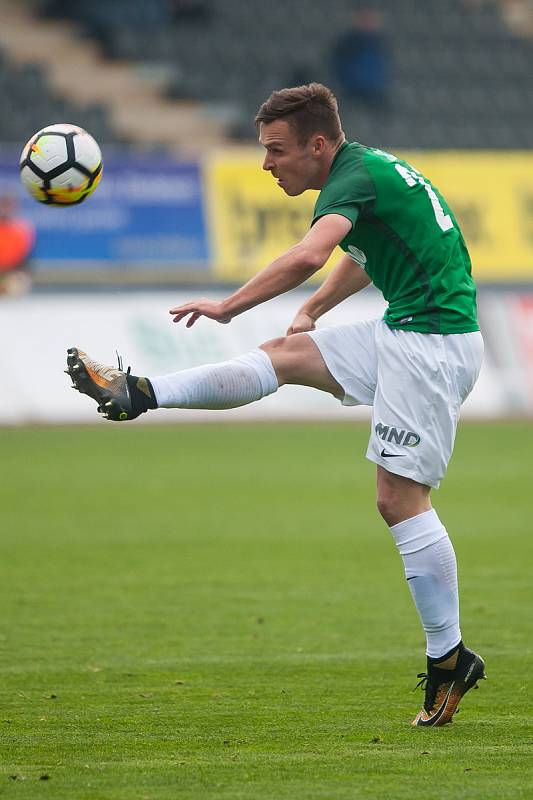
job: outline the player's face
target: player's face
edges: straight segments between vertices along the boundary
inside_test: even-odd
[[[263,165],[263,169],[270,172],[288,196],[297,196],[309,188],[322,188],[316,185],[318,175],[320,171],[320,166],[314,137],[305,145],[300,144],[294,131],[286,120],[281,119],[266,123],[260,123],[260,129],[259,142],[265,147],[266,153]]]

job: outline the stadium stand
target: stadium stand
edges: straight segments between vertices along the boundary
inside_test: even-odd
[[[0,104],[2,108],[1,133],[1,140],[16,142],[25,141],[31,133],[43,126],[43,120],[51,122],[75,119],[78,124],[93,132],[100,141],[119,140],[118,134],[111,128],[108,115],[104,106],[98,103],[92,103],[82,106],[73,103],[53,91],[48,83],[43,69],[37,64],[30,63],[18,65],[9,62],[4,52],[0,48]]]
[[[86,73],[76,75],[78,84],[86,93],[91,84],[99,84],[97,97],[86,97],[86,124],[102,139],[130,137],[134,140],[201,147],[224,139],[227,132],[235,139],[253,138],[253,116],[260,102],[276,87],[317,79],[336,87],[333,71],[333,47],[354,9],[370,6],[381,13],[392,65],[390,101],[386,108],[372,108],[352,100],[341,103],[347,136],[380,145],[401,148],[495,148],[518,149],[533,147],[533,40],[523,33],[528,25],[516,25],[516,18],[528,20],[529,0],[445,0],[423,3],[413,0],[337,1],[328,8],[326,25],[323,5],[313,0],[249,0],[244,4],[228,0],[112,0],[28,0],[24,3],[11,2],[19,9],[24,6],[47,23],[69,20],[80,51],[90,46],[105,60],[105,81],[83,79]],[[22,90],[43,96],[44,75],[54,78],[54,67],[41,63],[40,67],[24,66],[2,80],[2,97],[7,97],[9,83],[16,80],[7,103],[11,109]],[[14,131],[30,127],[31,102],[24,111],[18,108],[13,113]],[[51,83],[68,97],[69,71],[65,66]],[[94,76],[98,66],[91,62]]]
[[[4,52],[3,85],[4,108],[13,109],[12,118],[7,122],[5,113],[0,120],[0,140],[25,140],[33,130],[51,122],[72,120],[87,128],[103,143],[128,141],[145,146],[162,146],[183,153],[196,153],[199,148],[224,141],[224,126],[215,118],[209,117],[209,111],[201,101],[193,99],[185,103],[166,97],[164,92],[169,66],[149,64],[140,60],[108,59],[92,30],[87,31],[82,23],[75,20],[38,18],[40,4],[31,0],[0,0],[0,47]],[[147,35],[147,42],[152,41],[156,30],[147,25],[141,28]],[[29,95],[26,83],[31,83]]]
[[[78,19],[86,35],[96,37],[108,57],[171,65],[170,95],[181,100],[198,99],[218,109],[236,136],[249,137],[253,130],[250,123],[257,106],[274,87],[286,85],[299,78],[333,83],[330,49],[355,8],[370,4],[339,0],[328,7],[325,25],[323,5],[311,0],[251,0],[245,3],[222,0],[210,4],[205,0],[153,0],[149,4],[141,0],[94,0],[90,4],[63,0],[42,0],[41,13]],[[374,0],[372,7],[383,13],[393,66],[392,103],[387,112],[343,103],[343,115],[348,134],[361,140],[404,148],[523,148],[533,146],[532,110],[533,106],[533,43],[507,26],[510,4],[461,0],[421,3],[414,0]]]

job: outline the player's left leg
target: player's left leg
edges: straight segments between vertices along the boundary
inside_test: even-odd
[[[456,559],[454,549],[447,532],[430,502],[430,487],[389,472],[377,466],[377,505],[391,532],[403,561],[406,578],[426,636],[427,673],[419,675],[425,685],[426,693],[424,706],[413,722],[416,726],[439,726],[450,722],[461,698],[484,674],[484,663],[478,655],[463,646],[459,624],[459,606]]]
[[[380,513],[389,527],[403,561],[406,577],[426,635],[428,658],[444,660],[445,654],[457,648],[461,639],[459,624],[459,610],[456,561],[453,547],[447,533],[430,502],[430,487],[388,471],[377,466],[377,505]]]
[[[459,408],[475,382],[481,361],[482,343],[477,335],[441,336],[392,331],[383,326],[377,333],[378,381],[373,409],[372,432],[366,457],[377,463],[377,507],[387,523],[403,560],[406,577],[426,635],[427,649],[427,674],[420,675],[426,691],[424,706],[412,724],[419,726],[439,726],[450,721],[462,696],[484,675],[483,659],[463,646],[460,633],[456,558],[451,541],[430,500],[430,488],[439,486],[452,452]]]
[[[344,391],[329,372],[318,348],[308,334],[296,334],[270,341],[258,348],[228,361],[205,365],[154,378],[138,377],[114,368],[100,364],[91,359],[81,350],[70,348],[67,357],[67,372],[71,377],[75,388],[93,398],[98,404],[98,410],[110,419],[117,421],[134,419],[145,411],[159,407],[172,408],[221,410],[238,407],[258,400],[272,393],[286,383],[306,385],[342,397]]]

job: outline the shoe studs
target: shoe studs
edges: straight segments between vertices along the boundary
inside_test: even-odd
[[[63,371],[71,378],[72,388],[91,397],[97,401],[97,412],[106,419],[112,421],[124,421],[130,419],[130,412],[124,409],[119,399],[115,397],[112,390],[107,390],[106,385],[98,387],[92,385],[95,383],[85,363],[81,358],[77,348],[68,348],[67,353],[67,368]],[[111,383],[112,379],[116,377],[112,369],[97,365],[101,370],[101,374]],[[123,372],[122,361],[119,356],[119,370]]]

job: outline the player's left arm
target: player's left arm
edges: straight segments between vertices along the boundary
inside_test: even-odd
[[[288,335],[310,331],[315,329],[315,324],[318,318],[347,298],[358,292],[371,283],[371,279],[365,272],[362,266],[353,259],[351,255],[344,254],[323,283],[312,296],[307,299],[296,315],[287,332]]]
[[[298,286],[323,267],[334,249],[351,230],[352,224],[350,220],[339,214],[327,214],[319,219],[299,242],[273,261],[237,291],[222,301],[216,301],[205,298],[190,302],[170,310],[175,323],[188,316],[187,327],[191,327],[199,317],[204,316],[222,323],[227,323],[234,317],[272,298],[288,291]]]

